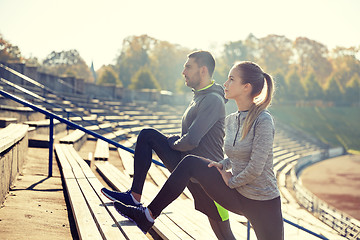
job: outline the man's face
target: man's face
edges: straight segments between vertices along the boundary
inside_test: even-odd
[[[194,58],[188,58],[188,59],[184,65],[184,69],[182,73],[184,75],[185,79],[185,84],[189,87],[193,88],[196,90],[197,88],[200,84],[201,79],[200,76],[200,69]]]

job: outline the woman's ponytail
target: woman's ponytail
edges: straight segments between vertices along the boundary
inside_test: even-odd
[[[249,83],[253,86],[253,91],[252,96],[255,98],[263,95],[261,94],[263,89],[266,81],[266,92],[265,97],[261,100],[255,102],[250,108],[245,120],[242,131],[242,135],[241,139],[244,139],[250,130],[254,122],[263,110],[267,109],[270,105],[272,100],[274,89],[274,85],[272,77],[268,74],[262,71],[262,70],[257,64],[250,62],[242,62],[237,65],[240,71],[244,71],[242,79],[245,80],[245,83]]]

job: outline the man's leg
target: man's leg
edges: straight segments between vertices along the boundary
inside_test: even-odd
[[[101,189],[101,192],[106,196],[113,201],[119,201],[127,205],[140,205],[141,197],[142,192],[147,173],[151,165],[152,159],[152,149],[156,152],[167,168],[172,171],[181,160],[181,156],[180,152],[171,149],[168,144],[167,137],[155,129],[150,128],[148,129],[143,129],[140,133],[137,140],[134,157],[134,176],[131,189],[125,192],[120,192],[114,191],[104,188]]]
[[[152,150],[154,150],[159,157],[167,168],[171,171],[175,168],[181,159],[181,153],[170,148],[167,141],[167,137],[155,129],[150,128],[148,129],[143,129],[140,133],[138,137],[135,149],[134,160],[134,175],[132,184],[131,191],[136,200],[140,202],[144,184],[146,177],[148,171],[151,165],[152,159]]]

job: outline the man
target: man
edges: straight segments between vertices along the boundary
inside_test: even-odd
[[[114,201],[119,201],[127,205],[131,205],[135,206],[140,205],[141,196],[146,176],[151,164],[153,149],[167,168],[172,172],[180,161],[187,155],[191,154],[207,158],[216,161],[220,161],[224,159],[223,147],[224,137],[225,104],[224,91],[221,85],[216,84],[212,79],[215,66],[215,60],[209,52],[205,51],[197,51],[189,54],[182,73],[185,78],[185,84],[189,87],[193,89],[194,95],[182,118],[182,131],[181,136],[173,136],[167,137],[161,133],[154,129],[143,129],[140,133],[137,140],[134,157],[134,176],[132,186],[130,190],[126,192],[116,192],[103,188],[102,193],[110,199]],[[208,216],[211,225],[214,232],[219,239],[235,239],[231,231],[227,211],[211,199],[205,192],[200,185],[194,182],[190,182],[187,186],[193,196],[195,204],[195,208]]]

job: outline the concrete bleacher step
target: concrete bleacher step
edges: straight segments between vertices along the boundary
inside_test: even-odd
[[[14,106],[0,105],[0,117],[4,117],[17,118],[19,122],[32,121],[43,120],[45,116],[38,112],[36,112],[30,108],[21,106],[21,107]]]
[[[18,119],[16,118],[4,117],[0,117],[0,128],[4,128],[6,127],[12,123],[17,123],[18,121]]]
[[[134,163],[133,154],[120,148],[117,149],[120,158],[122,162],[124,169],[125,173],[129,176],[132,177],[134,173]]]
[[[26,124],[30,126],[35,128],[35,134],[41,134],[48,135],[50,131],[49,126],[50,128],[50,119],[44,119],[46,120],[32,121],[25,121],[24,124]],[[56,134],[66,130],[66,124],[62,123],[56,119],[53,120],[54,128],[53,127],[54,134]]]
[[[0,153],[4,151],[14,144],[18,141],[25,136],[28,130],[28,125],[11,123],[6,128],[0,129]]]
[[[79,150],[84,143],[87,139],[87,134],[84,132],[80,130],[76,129],[66,136],[63,137],[58,141],[63,144],[68,144],[73,145],[76,150]]]
[[[100,160],[107,161],[109,158],[109,143],[106,142],[100,139],[98,139],[96,144],[96,148],[94,154],[94,160]]]

